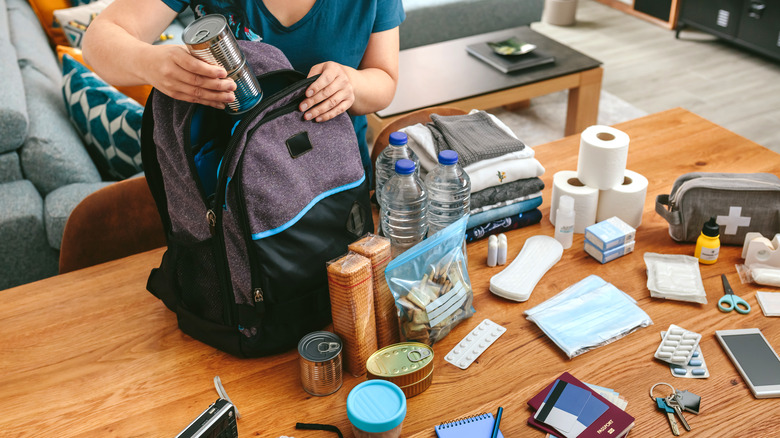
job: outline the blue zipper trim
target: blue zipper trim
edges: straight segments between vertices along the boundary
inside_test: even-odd
[[[289,228],[299,221],[317,202],[327,197],[360,186],[366,179],[365,172],[360,179],[352,183],[331,189],[317,196],[293,218],[284,224],[276,228],[257,233],[252,234],[252,240],[259,240],[279,233]]]

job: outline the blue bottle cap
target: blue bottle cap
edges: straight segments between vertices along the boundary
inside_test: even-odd
[[[405,417],[407,408],[405,395],[397,385],[388,381],[379,379],[371,379],[363,382],[354,387],[350,392],[347,399],[347,412],[350,422],[360,430],[370,433],[379,433],[388,431],[393,429],[402,423]]]
[[[408,139],[406,133],[396,131],[398,132],[394,132],[389,135],[389,144],[394,145],[404,145],[408,143]]]
[[[458,155],[456,151],[450,150],[442,150],[438,155],[438,163],[445,165],[452,165],[458,163]]]
[[[412,174],[415,170],[415,164],[412,160],[406,159],[399,159],[395,164],[395,170],[397,174],[405,175]]]

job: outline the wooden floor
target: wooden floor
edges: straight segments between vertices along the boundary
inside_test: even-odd
[[[652,113],[676,107],[682,107],[726,128],[775,151],[780,153],[780,63],[718,40],[705,33],[692,30],[682,31],[679,40],[675,38],[675,32],[616,10],[592,0],[579,0],[576,25],[569,27],[554,26],[544,23],[534,23],[531,28],[604,62],[603,89],[645,111]]]

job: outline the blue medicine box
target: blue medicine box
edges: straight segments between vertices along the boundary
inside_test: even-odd
[[[603,252],[632,241],[635,239],[636,230],[617,217],[615,216],[585,228],[584,237],[595,247]]]
[[[631,241],[605,251],[599,250],[593,243],[586,239],[584,243],[584,248],[587,253],[603,264],[630,253],[634,250],[635,242],[633,239]]]

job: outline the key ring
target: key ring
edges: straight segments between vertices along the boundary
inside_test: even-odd
[[[653,385],[650,390],[650,396],[652,400],[653,400],[657,399],[653,396],[653,391],[657,386],[661,385],[665,385],[671,388],[672,390],[672,394],[675,394],[676,392],[675,388],[671,385],[667,383],[663,382],[660,382]]]

